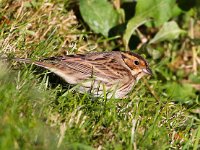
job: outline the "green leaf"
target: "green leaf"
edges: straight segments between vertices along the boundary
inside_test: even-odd
[[[155,36],[149,43],[149,44],[156,43],[167,40],[172,40],[178,38],[179,35],[183,33],[185,33],[187,32],[179,28],[176,22],[174,21],[170,21],[172,22],[166,22],[160,30]]]
[[[139,17],[135,17],[130,20],[127,25],[127,27],[125,31],[125,33],[123,37],[124,42],[126,45],[127,47],[128,43],[128,42],[131,36],[134,32],[135,30],[136,29],[140,26],[148,21],[150,19],[145,18],[141,16],[137,16]]]
[[[162,24],[171,18],[174,14],[174,8],[178,6],[174,3],[177,1],[173,0],[138,0],[137,3],[136,8],[136,12],[134,17],[128,21],[127,27],[124,35],[123,39],[126,45],[128,45],[129,40],[131,36],[134,32],[136,28],[150,20],[150,18],[152,18],[154,22],[155,25],[158,26]]]
[[[103,35],[107,37],[110,29],[118,24],[118,19],[119,17],[117,12],[110,3],[106,0],[80,0],[80,11],[82,16],[84,20],[94,32],[103,34]]]
[[[136,15],[138,15],[142,14],[146,16],[147,17],[152,17],[154,20],[154,24],[157,26],[159,26],[170,19],[173,15],[173,11],[174,7],[178,7],[177,6],[175,2],[177,1],[175,0],[143,0],[138,0],[138,2],[136,10]]]
[[[168,93],[170,97],[176,101],[183,102],[187,102],[188,100],[191,101],[194,97],[195,99],[195,93],[193,87],[189,84],[184,84],[182,85],[175,82],[171,83],[167,83],[164,87],[166,89],[167,95]]]

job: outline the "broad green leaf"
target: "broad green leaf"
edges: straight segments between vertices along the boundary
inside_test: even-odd
[[[142,16],[149,17],[153,18],[154,24],[157,26],[159,26],[170,19],[173,15],[173,11],[174,7],[178,7],[177,6],[175,2],[177,1],[175,0],[138,0],[137,6],[136,9],[136,15],[144,14]]]
[[[108,36],[108,33],[110,29],[118,24],[118,19],[119,17],[117,12],[110,3],[106,0],[80,0],[80,11],[82,16],[84,20],[94,32],[103,34],[104,36]]]
[[[192,99],[193,98],[195,98],[195,93],[193,88],[192,85],[188,84],[184,84],[182,85],[175,82],[171,83],[169,83],[164,86],[164,89],[165,87],[167,93],[170,97],[176,101],[183,102],[185,102]]]
[[[135,17],[130,20],[127,25],[127,27],[125,31],[125,33],[123,37],[124,42],[126,45],[127,47],[130,38],[133,33],[134,33],[135,29],[136,29],[140,26],[148,21],[149,19],[146,18],[141,16],[137,16],[139,17]]]
[[[123,39],[126,45],[128,45],[129,40],[131,36],[134,32],[136,28],[145,23],[152,18],[156,26],[158,26],[165,22],[173,16],[174,8],[178,6],[175,4],[175,0],[138,0],[137,3],[136,7],[136,11],[135,16],[131,19],[129,20]]]
[[[183,33],[187,33],[184,30],[180,29],[175,21],[170,21],[172,22],[166,22],[160,30],[155,36],[149,43],[149,44],[156,43],[166,40],[172,40],[178,38],[179,35]]]

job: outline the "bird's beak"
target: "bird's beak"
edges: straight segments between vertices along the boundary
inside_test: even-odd
[[[150,68],[146,68],[141,70],[143,71],[143,72],[149,75],[152,75],[152,72]]]

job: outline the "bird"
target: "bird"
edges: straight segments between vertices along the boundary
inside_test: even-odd
[[[129,92],[131,91],[134,86],[143,76],[148,75],[152,75],[152,72],[147,61],[143,57],[138,54],[131,52],[112,51],[110,52],[95,52],[83,54],[66,55],[62,56],[52,57],[41,59],[37,61],[25,58],[16,58],[15,60],[17,61],[34,64],[35,65],[46,69],[54,73],[63,79],[68,83],[74,85],[79,85],[77,90],[81,93],[87,92],[91,93],[96,97],[104,97],[106,92],[106,98],[113,98],[120,99],[126,97]]]

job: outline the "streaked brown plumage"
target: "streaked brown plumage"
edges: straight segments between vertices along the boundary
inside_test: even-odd
[[[47,69],[56,74],[62,78],[67,82],[71,84],[80,84],[80,92],[86,92],[91,91],[94,95],[98,96],[102,96],[105,90],[108,93],[107,96],[109,98],[113,96],[116,98],[121,98],[128,94],[131,90],[134,84],[142,77],[147,74],[152,74],[150,69],[146,60],[139,55],[134,53],[128,52],[122,52],[114,51],[112,52],[103,52],[91,53],[83,55],[80,54],[76,55],[70,55],[58,57],[53,57],[39,61],[31,61],[27,59],[16,59],[19,61],[23,61],[28,63],[32,63],[36,65]]]

